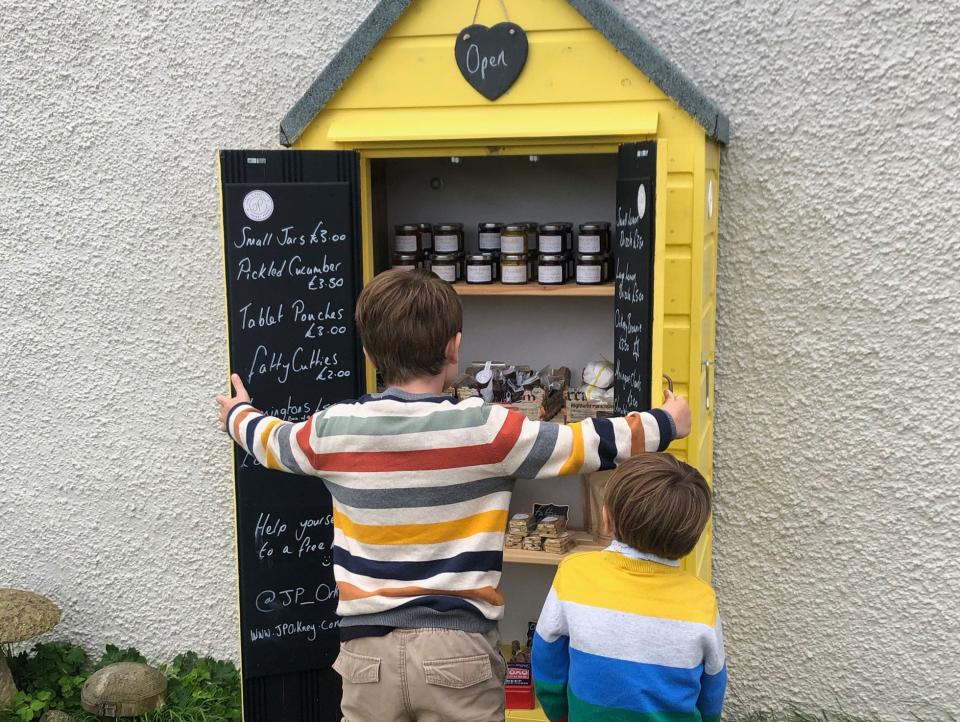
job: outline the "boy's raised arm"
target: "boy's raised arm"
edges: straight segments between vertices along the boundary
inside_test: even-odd
[[[230,397],[222,395],[215,396],[219,409],[219,419],[221,427],[244,450],[255,457],[260,464],[267,468],[298,474],[314,475],[321,470],[317,463],[317,455],[309,451],[310,447],[309,439],[313,431],[318,413],[301,422],[296,423],[263,414],[250,403],[250,398],[238,374],[232,374],[231,379],[237,395]]]
[[[506,458],[506,474],[522,479],[545,478],[613,469],[628,458],[638,454],[665,450],[674,439],[684,437],[689,433],[691,424],[690,410],[686,400],[667,391],[664,405],[648,412],[634,413],[624,417],[588,419],[567,425],[523,420],[513,452]]]

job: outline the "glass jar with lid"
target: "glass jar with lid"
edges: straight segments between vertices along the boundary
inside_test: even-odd
[[[420,231],[422,251],[427,252],[432,250],[433,246],[433,226],[428,223],[420,223],[418,226]]]
[[[423,249],[421,232],[419,224],[399,224],[395,226],[394,245],[394,249],[396,253],[412,253],[417,254],[421,253]]]
[[[460,280],[462,276],[460,269],[461,255],[452,253],[434,253],[432,256],[430,270],[442,279],[452,284]]]
[[[500,279],[503,284],[524,284],[528,282],[530,273],[528,263],[528,258],[526,254],[509,254],[505,253],[501,255],[501,268]]]
[[[515,223],[504,226],[501,235],[501,252],[505,254],[526,254],[528,251],[528,229],[526,223]]]
[[[572,224],[559,222],[550,223],[539,225],[538,244],[539,252],[543,254],[551,254],[568,253],[571,249]]]
[[[463,249],[463,225],[460,223],[442,223],[433,225],[433,243],[434,251],[439,254],[462,253]]]
[[[606,222],[592,222],[579,225],[579,232],[577,240],[577,252],[581,254],[605,254],[609,253],[611,244],[610,223]]]
[[[468,284],[489,284],[493,282],[495,278],[495,270],[494,272],[495,260],[493,254],[487,253],[481,253],[479,254],[469,254],[466,256],[465,279]]]
[[[562,285],[566,280],[566,274],[567,260],[565,256],[561,254],[540,254],[537,266],[537,274],[538,282],[542,285]]]
[[[501,235],[503,228],[503,224],[496,222],[484,222],[478,224],[478,245],[480,253],[500,252],[501,248]]]
[[[420,257],[418,254],[408,253],[394,253],[392,257],[391,268],[393,269],[412,270],[420,267]]]
[[[580,285],[597,285],[603,283],[606,279],[606,272],[607,259],[605,255],[597,254],[578,254],[576,261],[576,283]]]

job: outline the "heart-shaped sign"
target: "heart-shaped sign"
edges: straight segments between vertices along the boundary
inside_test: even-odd
[[[477,24],[466,27],[458,35],[455,47],[455,57],[460,71],[471,86],[489,100],[495,100],[510,88],[522,71],[528,52],[528,42],[523,28],[513,23],[505,22],[489,27]]]

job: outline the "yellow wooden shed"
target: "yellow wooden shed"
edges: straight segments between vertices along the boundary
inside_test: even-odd
[[[402,158],[529,157],[615,155],[622,144],[635,140],[657,142],[653,307],[652,378],[669,375],[679,392],[689,397],[693,411],[693,434],[671,446],[671,452],[697,466],[712,484],[714,366],[717,234],[720,147],[728,141],[728,116],[654,46],[650,39],[606,0],[483,0],[382,0],[280,123],[280,142],[295,149],[359,150],[365,279],[385,267],[386,229],[377,225],[376,160]],[[530,48],[526,64],[512,88],[491,103],[467,83],[454,62],[453,49],[458,33],[473,20],[490,26],[508,19],[526,30]],[[706,579],[710,577],[710,531],[684,566]],[[659,403],[660,386],[654,386],[652,403]]]
[[[606,0],[382,0],[282,120],[279,141],[294,151],[222,151],[220,155],[231,367],[255,378],[259,400],[297,419],[340,399],[376,389],[376,373],[365,364],[351,319],[361,285],[402,259],[401,243],[415,242],[414,260],[439,274],[441,229],[456,227],[458,271],[445,270],[464,305],[463,362],[499,361],[540,367],[609,368],[616,413],[660,405],[665,379],[691,400],[693,433],[668,448],[712,480],[716,268],[720,149],[729,137],[728,117]],[[339,680],[329,667],[338,642],[329,561],[319,557],[280,564],[265,557],[264,529],[280,529],[280,518],[320,523],[329,513],[329,500],[284,475],[260,468],[238,451],[235,461],[245,719],[269,719],[281,707],[286,719],[335,719]],[[507,547],[500,584],[508,601],[500,632],[506,640],[522,638],[539,610],[561,554]],[[596,549],[601,540],[589,530],[589,502],[602,480],[589,475],[582,480],[523,481],[514,490],[511,512],[528,511],[538,502],[567,507],[578,550]],[[522,54],[484,55],[491,69],[511,67],[509,82],[492,92],[476,74],[480,34],[498,30],[522,45]],[[522,241],[525,257],[556,276],[514,268],[511,283],[506,277],[508,225],[484,221],[532,219],[510,225],[533,230],[534,252]],[[705,580],[711,578],[711,525],[682,565]],[[499,276],[471,284],[464,265],[488,255],[499,260]],[[492,225],[501,254],[484,254],[484,229]],[[536,709],[509,711],[509,720],[545,720]],[[580,228],[571,253],[572,230],[544,236],[546,228]],[[551,263],[545,242],[567,246]],[[598,243],[606,225],[607,251],[595,253],[589,244]],[[597,275],[580,277],[582,261]],[[319,315],[302,311],[307,297]]]

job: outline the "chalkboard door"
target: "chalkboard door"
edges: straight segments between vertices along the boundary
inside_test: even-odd
[[[364,364],[353,320],[355,300],[361,286],[361,245],[357,154],[350,152],[286,151],[220,151],[220,161],[230,368],[244,379],[255,406],[275,416],[296,422],[335,402],[358,397],[364,389]],[[266,469],[235,445],[236,528],[245,722],[314,722],[339,720],[340,679],[330,668],[338,653],[339,637],[336,588],[332,572],[332,511],[330,497],[319,479]]]
[[[615,407],[617,414],[648,410],[651,405],[651,390],[654,254],[655,241],[656,165],[657,146],[655,140],[621,145],[619,151],[617,187],[616,192],[617,218],[613,242],[615,262]]]

